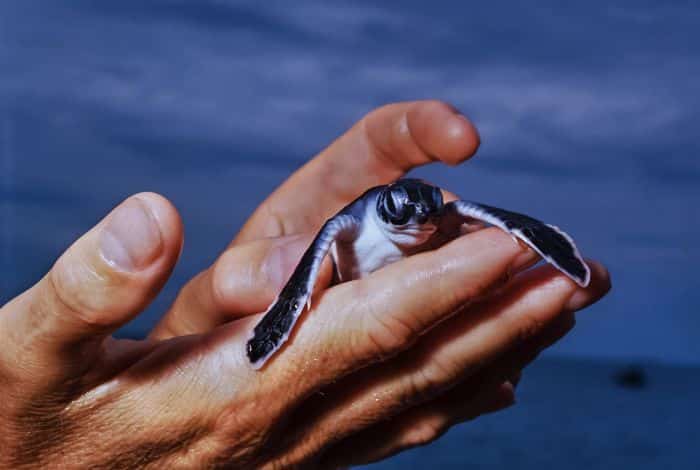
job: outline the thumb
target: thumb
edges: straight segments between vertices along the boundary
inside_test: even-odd
[[[0,367],[11,374],[20,373],[41,379],[48,375],[65,374],[69,368],[75,374],[77,368],[86,368],[96,357],[103,338],[139,313],[155,296],[167,279],[178,257],[182,242],[182,228],[180,219],[174,207],[162,197],[151,193],[142,193],[127,199],[95,227],[79,239],[60,257],[47,275],[33,287],[3,307],[0,316],[0,335],[4,345],[0,352]]]
[[[153,331],[151,337],[161,339],[188,334],[203,333],[231,320],[263,311],[271,304],[286,282],[313,238],[311,234],[302,234],[272,238],[265,238],[233,245],[224,252],[212,266],[195,277],[183,288],[172,306]],[[327,285],[331,275],[330,262],[326,260],[319,276],[319,285]]]

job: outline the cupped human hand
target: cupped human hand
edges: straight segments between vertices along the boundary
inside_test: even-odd
[[[570,318],[559,313],[572,311],[596,299],[606,276],[597,268],[593,287],[583,291],[548,267],[515,275],[514,280],[503,287],[503,277],[531,263],[531,254],[497,230],[484,230],[459,239],[434,252],[421,254],[394,264],[362,280],[338,285],[321,295],[288,346],[263,371],[254,371],[247,362],[244,343],[258,316],[252,316],[205,333],[160,340],[132,341],[111,339],[109,333],[142,310],[167,278],[180,250],[181,228],[176,212],[165,200],[150,193],[130,198],[71,247],[39,283],[3,307],[0,316],[0,371],[2,458],[8,467],[34,466],[131,468],[152,465],[160,468],[233,466],[244,467],[332,466],[380,457],[434,437],[451,422],[506,405],[511,398],[504,380],[521,367],[547,341],[568,329]],[[485,293],[501,283],[502,295],[483,298]],[[343,379],[354,373],[351,387],[339,387]],[[503,355],[514,347],[518,354]]]
[[[308,225],[293,226],[272,209],[299,184],[327,171],[324,154],[299,172],[260,208],[216,265],[189,283],[150,339],[143,341],[114,340],[109,334],[143,310],[164,284],[181,250],[182,228],[176,210],[160,196],[145,193],[130,198],[72,246],[39,283],[0,309],[0,392],[4,397],[0,407],[0,460],[6,467],[189,468],[197,467],[276,468],[295,466],[326,468],[373,461],[434,439],[452,424],[507,406],[513,402],[513,386],[519,371],[543,349],[567,332],[573,324],[573,312],[599,299],[610,287],[606,271],[594,261],[591,286],[583,290],[547,266],[525,271],[537,258],[499,230],[487,229],[462,237],[435,251],[407,258],[362,279],[319,291],[289,344],[262,371],[254,371],[247,362],[244,342],[263,309],[311,236],[289,234],[309,230],[346,198],[352,198],[363,183],[331,193],[339,198],[308,216]],[[400,135],[415,141],[411,113],[455,114],[446,106],[431,103],[412,105],[393,115],[390,107],[374,115],[405,116],[397,121],[376,118],[378,128],[398,133],[385,139],[416,158],[393,172],[378,169],[401,152],[387,151],[364,162],[380,174],[375,184],[396,177],[412,165],[426,162],[425,144],[401,143]],[[429,136],[440,128],[417,118],[417,126]],[[376,130],[370,119],[359,125],[368,136]],[[353,146],[349,133],[331,147]],[[456,136],[472,127],[467,123]]]

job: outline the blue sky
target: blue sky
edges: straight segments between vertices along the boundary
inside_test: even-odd
[[[700,145],[697,140],[700,117],[700,7],[691,2],[541,2],[517,5],[509,2],[381,2],[257,2],[160,0],[107,2],[26,0],[0,3],[0,302],[7,300],[41,276],[63,249],[124,197],[142,190],[158,191],[174,201],[186,220],[186,249],[172,281],[156,304],[125,332],[136,336],[152,324],[185,280],[209,264],[261,199],[291,172],[373,107],[400,99],[437,98],[452,102],[475,121],[484,141],[476,159],[458,169],[434,166],[416,172],[468,198],[526,212],[561,226],[574,235],[584,254],[603,260],[612,270],[615,287],[608,299],[580,315],[577,330],[551,353],[592,357],[645,357],[667,361],[700,363],[700,282],[696,267],[700,261],[696,240],[700,227]]]

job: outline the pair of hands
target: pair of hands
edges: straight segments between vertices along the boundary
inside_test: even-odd
[[[538,258],[498,229],[485,229],[460,238],[433,252],[420,254],[390,265],[362,280],[341,284],[318,294],[291,341],[262,371],[253,371],[244,355],[246,338],[262,312],[275,297],[318,228],[330,216],[369,187],[396,179],[413,167],[435,161],[456,165],[475,153],[479,142],[474,126],[448,106],[437,101],[389,104],[371,113],[292,176],[259,207],[215,264],[190,281],[146,341],[115,340],[110,333],[142,311],[166,282],[182,248],[182,224],[176,211],[163,197],[148,193],[132,196],[68,249],[41,281],[0,309],[0,463],[17,469],[25,466],[130,468],[135,467],[331,467],[370,462],[433,440],[454,424],[512,405],[520,370],[574,326],[574,312],[601,298],[611,286],[605,268],[591,261],[592,285],[583,290],[547,265],[526,271]],[[325,264],[318,284],[328,285],[330,265]]]

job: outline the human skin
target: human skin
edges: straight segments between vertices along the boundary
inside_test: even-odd
[[[549,266],[531,268],[537,255],[497,229],[486,229],[462,237],[435,251],[416,255],[388,266],[366,278],[327,288],[331,267],[325,263],[310,309],[301,319],[288,344],[259,372],[246,362],[245,343],[260,314],[273,299],[323,220],[369,187],[394,180],[413,167],[435,161],[456,165],[473,155],[480,141],[472,124],[446,104],[428,101],[388,105],[372,112],[292,176],[260,206],[216,262],[187,284],[146,341],[116,340],[110,334],[142,311],[166,282],[182,248],[182,225],[176,209],[162,197],[148,192],[132,196],[68,249],[42,280],[0,309],[0,461],[4,467],[215,468],[333,467],[370,462],[434,440],[454,424],[512,405],[520,370],[573,327],[575,312],[600,299],[611,287],[607,271],[591,260],[592,283],[584,290]]]

